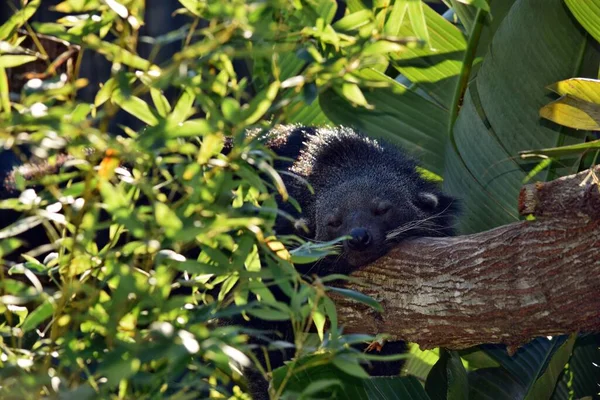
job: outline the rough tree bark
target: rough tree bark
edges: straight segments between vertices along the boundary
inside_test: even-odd
[[[347,283],[346,287],[368,294],[381,302],[385,312],[379,313],[348,299],[336,298],[341,323],[345,325],[345,332],[388,333],[391,337],[418,343],[422,348],[443,347],[459,349],[483,343],[503,343],[513,347],[523,344],[535,337],[585,331],[600,331],[600,187],[594,173],[600,174],[600,167],[550,182],[524,186],[520,193],[519,204],[520,214],[536,216],[535,221],[522,221],[477,234],[448,238],[425,238],[402,244],[374,263],[352,274],[360,283]]]

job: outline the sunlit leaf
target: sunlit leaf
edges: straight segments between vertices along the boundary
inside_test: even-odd
[[[553,102],[542,107],[539,112],[540,116],[561,125],[577,129],[590,130],[600,130],[600,103],[591,103],[577,98],[570,95],[566,95]]]

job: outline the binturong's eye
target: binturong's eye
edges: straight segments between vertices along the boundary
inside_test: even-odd
[[[383,201],[378,201],[372,211],[374,215],[379,216],[385,215],[386,214],[391,210],[392,206],[391,202],[385,200]]]
[[[336,228],[340,227],[342,223],[341,218],[337,217],[330,217],[332,218],[328,218],[327,223],[328,226],[332,228]]]

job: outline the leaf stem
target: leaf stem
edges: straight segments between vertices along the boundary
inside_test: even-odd
[[[483,28],[483,23],[488,13],[482,9],[478,9],[473,26],[470,33],[461,68],[459,79],[457,83],[449,114],[448,133],[451,137],[453,126],[458,116],[459,110],[462,104],[462,100],[467,88],[469,78],[471,73],[473,62],[475,58],[480,36]]]

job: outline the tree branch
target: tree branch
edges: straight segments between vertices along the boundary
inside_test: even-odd
[[[519,197],[519,210],[523,215],[535,215],[536,221],[522,221],[477,234],[446,238],[424,238],[401,244],[376,262],[352,274],[361,283],[348,283],[346,287],[368,294],[383,303],[384,312],[380,314],[349,299],[336,297],[340,318],[346,332],[391,333],[392,337],[418,343],[422,348],[443,347],[458,349],[484,343],[502,343],[512,346],[518,346],[538,336],[563,334],[581,331],[600,331],[600,188],[595,173],[600,173],[600,166],[594,169],[550,182],[524,186]]]

